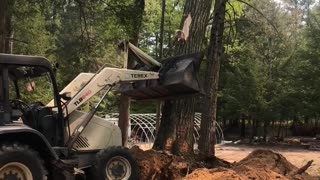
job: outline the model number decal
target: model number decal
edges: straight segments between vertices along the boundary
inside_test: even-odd
[[[86,97],[90,95],[92,93],[91,90],[88,90],[85,94],[80,97],[74,104],[76,106],[78,106],[85,98],[86,100]]]
[[[147,78],[147,74],[131,74],[132,78]]]

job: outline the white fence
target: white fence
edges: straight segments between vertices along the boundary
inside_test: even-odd
[[[156,115],[156,114],[152,113],[148,113],[146,114],[130,114],[129,136],[129,141],[140,143],[141,142],[153,142],[155,138]],[[194,124],[195,122],[194,131],[194,137],[196,141],[198,140],[199,136],[200,125],[201,119],[201,113],[195,113]],[[220,125],[216,122],[216,142],[219,143],[223,143],[224,139],[223,131]],[[115,124],[119,123],[118,122],[119,115],[116,113],[112,114],[110,114],[106,115],[106,119],[114,123]]]

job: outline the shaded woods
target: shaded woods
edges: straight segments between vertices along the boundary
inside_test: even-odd
[[[203,56],[199,74],[204,83],[204,94],[177,100],[166,101],[162,107],[162,119],[154,147],[156,149],[167,150],[175,154],[193,156],[193,112],[203,112],[200,142],[207,142],[199,145],[200,151],[207,156],[213,156],[214,132],[213,121],[217,121],[222,127],[227,138],[234,139],[243,138],[267,140],[271,137],[281,138],[294,135],[314,136],[319,133],[320,107],[320,69],[320,49],[319,2],[310,0],[290,1],[257,0],[249,1],[238,0],[220,1],[203,0],[199,1],[160,0],[154,1],[149,0],[141,1],[130,0],[110,1],[86,1],[82,0],[70,1],[11,1],[5,0],[0,2],[0,52],[45,56],[60,64],[57,74],[58,84],[61,89],[80,72],[94,72],[105,63],[121,68],[122,62],[117,57],[117,44],[119,40],[126,39],[130,40],[156,59],[160,59],[176,55],[201,52]],[[114,92],[101,107],[98,114],[102,115],[119,111],[119,94]],[[130,112],[155,112],[156,105],[148,103],[132,102]],[[125,111],[123,123],[126,127],[129,106],[124,106]],[[185,21],[189,14],[191,18],[190,24],[184,32]],[[92,106],[97,99],[93,99],[87,107]],[[122,102],[129,102],[127,98],[122,97]],[[42,97],[48,96],[43,92]]]

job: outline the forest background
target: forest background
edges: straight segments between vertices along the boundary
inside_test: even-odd
[[[264,142],[270,136],[281,138],[291,135],[300,136],[313,136],[320,133],[320,26],[320,5],[318,1],[310,0],[246,0],[226,0],[223,33],[223,52],[221,56],[220,75],[218,88],[217,115],[216,119],[222,126],[226,135],[231,134],[245,138],[263,137]],[[104,63],[116,67],[121,67],[122,63],[117,57],[117,45],[120,40],[127,39],[135,42],[137,46],[153,57],[158,60],[175,55],[175,49],[178,44],[178,38],[181,27],[181,17],[185,17],[184,10],[188,3],[183,0],[116,0],[54,0],[50,1],[32,0],[2,0],[0,4],[0,18],[7,20],[1,21],[0,28],[1,52],[7,53],[44,56],[48,58],[51,62],[60,64],[56,73],[60,90],[81,72],[96,72]],[[215,18],[214,3],[210,3],[212,7],[208,19],[205,23],[206,28],[201,46],[201,50],[205,53],[210,47],[210,39]],[[99,114],[104,115],[110,113],[119,112],[120,95],[114,92],[100,108]],[[132,101],[131,113],[154,113],[156,109],[156,103],[141,103]],[[35,98],[43,101],[52,99],[51,95],[38,84],[37,90],[39,94]],[[206,52],[201,66],[200,76],[205,82],[209,56]],[[196,96],[194,103],[196,112],[201,112],[204,107],[202,96]],[[86,109],[95,104],[96,99],[88,104]],[[162,16],[165,20],[161,23]]]

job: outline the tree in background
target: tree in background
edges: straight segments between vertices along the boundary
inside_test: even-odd
[[[266,141],[268,136],[281,136],[286,135],[281,130],[283,127],[290,128],[290,123],[295,121],[299,122],[306,115],[307,119],[313,116],[311,96],[315,98],[307,89],[306,85],[310,77],[299,81],[303,75],[299,76],[295,73],[302,72],[295,68],[300,67],[304,64],[302,58],[298,56],[300,50],[303,46],[305,37],[302,33],[307,24],[308,10],[306,9],[308,1],[303,1],[278,4],[273,1],[266,0],[264,1],[250,1],[249,7],[245,3],[242,15],[235,20],[235,27],[237,36],[234,36],[233,43],[227,46],[226,58],[222,65],[221,79],[218,103],[220,106],[218,110],[218,117],[226,129],[225,133],[231,132],[240,134],[241,138],[263,136]]]
[[[31,2],[24,0],[19,1],[19,3],[13,0],[4,0],[0,2],[0,52],[4,53],[27,54],[33,54],[44,55],[45,53],[52,45],[49,44],[50,38],[46,30],[46,26],[42,12],[40,3],[35,2]],[[15,44],[15,48],[14,49],[13,44]]]
[[[120,95],[119,116],[119,122],[118,124],[121,130],[122,134],[122,142],[124,146],[126,146],[128,139],[128,133],[130,110],[130,98],[125,95]],[[132,39],[130,41],[133,45],[138,46],[139,35],[141,28],[143,18],[143,14],[145,6],[145,1],[143,0],[136,0],[135,3],[135,16],[134,14],[135,19],[133,20],[134,24],[131,30],[131,37]],[[128,69],[133,68],[134,64],[134,57],[131,55],[129,55],[128,60]]]
[[[215,127],[217,107],[218,86],[219,78],[220,67],[220,63],[223,57],[224,45],[223,38],[225,19],[226,4],[228,0],[216,0],[215,2],[211,29],[211,33],[207,59],[207,66],[204,87],[204,92],[202,117],[201,122],[199,144],[198,142],[200,152],[199,155],[203,158],[213,158],[215,151],[214,145],[216,144],[215,139]]]
[[[13,35],[12,20],[13,12],[12,14],[14,1],[6,0],[4,0],[0,2],[0,52],[3,53],[12,53],[13,44],[12,41]]]
[[[243,138],[254,138],[263,136],[266,141],[268,136],[277,136],[281,138],[287,135],[286,129],[297,135],[307,134],[314,135],[319,132],[319,125],[320,113],[318,109],[319,105],[319,73],[318,69],[319,53],[319,5],[310,0],[284,0],[279,4],[272,0],[252,0],[248,1],[238,0],[228,0],[226,8],[223,45],[225,53],[221,62],[217,104],[218,110],[216,120],[222,124],[226,135],[235,133]],[[94,72],[105,63],[120,67],[124,64],[116,58],[116,51],[118,40],[127,39],[136,39],[140,48],[156,58],[160,55],[160,39],[161,0],[153,1],[145,1],[145,7],[143,11],[135,8],[138,1],[132,0],[108,0],[88,1],[82,0],[66,1],[62,0],[50,1],[31,1],[27,0],[15,1],[2,0],[0,6],[0,52],[45,56],[61,65],[56,73],[60,90],[80,72]],[[163,57],[200,51],[208,46],[209,38],[205,36],[206,28],[215,22],[209,22],[215,17],[207,18],[212,3],[208,1],[190,1],[166,0],[166,7],[163,31]],[[195,101],[199,112],[203,106],[198,106],[200,100],[204,102],[214,98],[195,99],[167,101],[163,113],[163,122],[159,136],[155,142],[156,149],[166,149],[177,154],[192,151],[193,114]],[[185,41],[177,41],[176,32],[182,25],[190,11],[192,19],[189,38]],[[118,112],[119,102],[119,95],[115,93],[109,97],[110,103],[103,103],[99,112],[99,116],[111,112]],[[133,112],[154,112],[154,105],[133,103],[132,108]],[[206,131],[202,138],[214,132],[210,121],[209,126],[211,130]],[[202,64],[201,74],[204,76],[208,64]],[[210,113],[204,115],[204,120],[212,119],[205,115],[215,116],[212,108]],[[42,92],[40,97],[47,99],[53,98]],[[216,105],[207,101],[206,105]],[[141,23],[141,16],[136,16],[143,13]],[[93,105],[95,99],[88,106]]]

